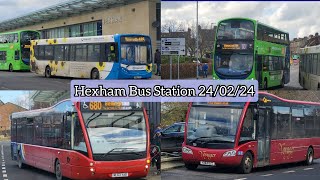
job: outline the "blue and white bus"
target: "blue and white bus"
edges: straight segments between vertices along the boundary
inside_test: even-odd
[[[30,49],[31,53],[31,71],[46,77],[59,76],[79,78],[102,79],[147,79],[152,77],[152,51],[151,40],[149,36],[137,34],[118,34],[114,35],[110,35],[85,37],[64,38],[32,40]]]

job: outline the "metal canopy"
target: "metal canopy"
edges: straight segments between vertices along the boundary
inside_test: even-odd
[[[49,104],[55,103],[64,99],[66,99],[70,97],[70,92],[68,91],[35,91],[31,96],[31,100],[32,98],[34,102],[40,102],[51,103]]]
[[[142,1],[144,0],[87,0],[70,0],[70,1],[62,3],[39,10],[30,13],[19,17],[7,20],[0,22],[0,32],[7,31],[25,26],[32,25],[39,23],[61,18],[68,17],[86,12],[90,12],[101,9],[110,8],[136,2]]]

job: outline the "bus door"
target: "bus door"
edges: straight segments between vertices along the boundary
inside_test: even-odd
[[[262,75],[263,71],[262,68],[263,70],[262,63],[263,65],[262,60],[262,56],[260,55],[256,55],[257,59],[256,57],[256,78],[259,84],[259,87],[263,87],[263,79]]]
[[[271,110],[268,108],[264,107],[260,107],[259,112],[258,124],[257,129],[257,134],[258,148],[257,153],[258,163],[258,167],[269,165],[270,159],[270,134],[270,114]]]

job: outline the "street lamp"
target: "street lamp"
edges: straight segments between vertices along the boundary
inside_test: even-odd
[[[198,2],[197,0],[196,7],[196,53],[197,69],[197,80],[199,77],[199,59],[198,55],[199,53],[199,49],[198,45],[199,47],[198,40],[198,29],[199,31],[198,26]]]

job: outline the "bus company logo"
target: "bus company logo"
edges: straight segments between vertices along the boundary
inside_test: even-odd
[[[205,151],[199,151],[200,156],[204,159],[210,160],[211,159],[215,157],[217,155],[215,154],[208,153]]]
[[[291,159],[294,151],[294,148],[290,146],[284,146],[287,144],[283,143],[279,143],[280,151],[283,156],[284,159],[290,159],[291,156]]]
[[[271,100],[270,100],[265,97],[259,100],[265,103],[271,102]]]

